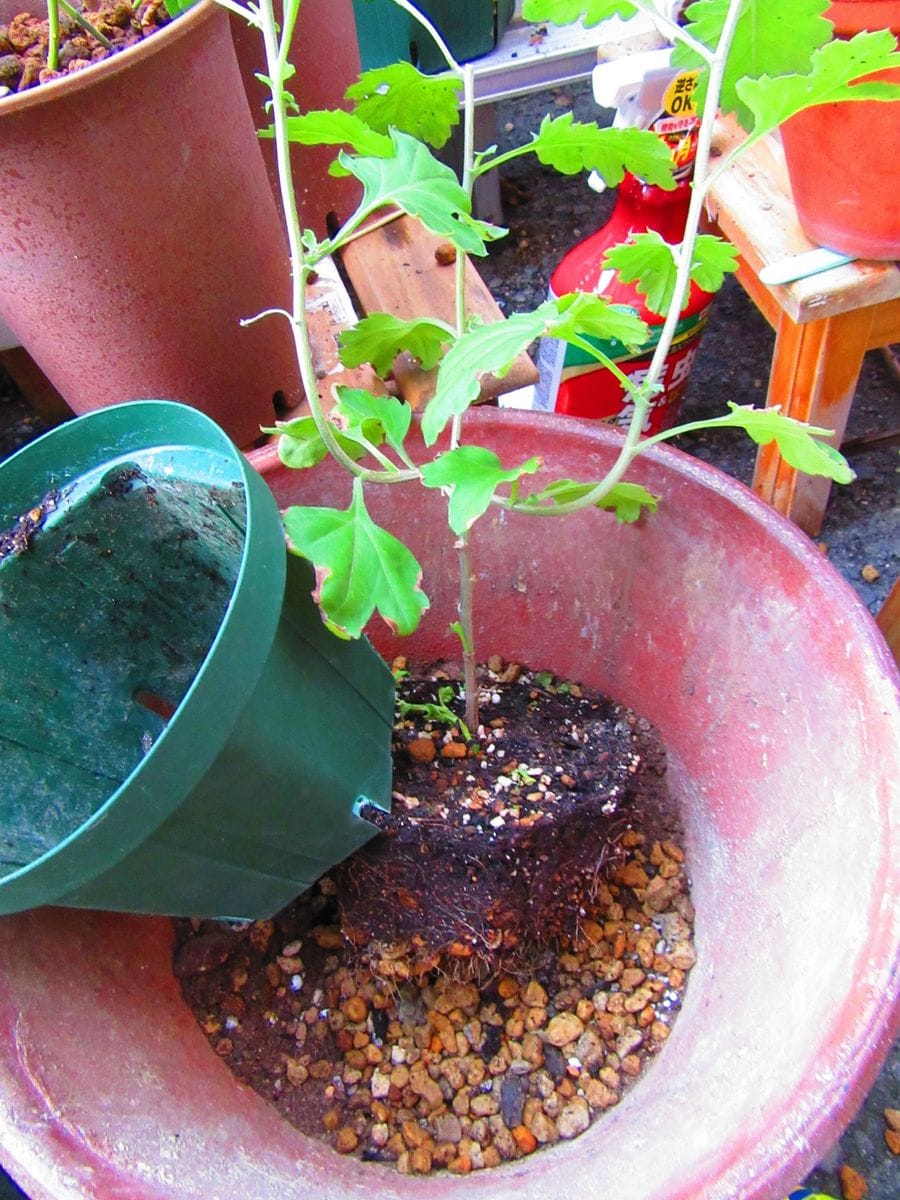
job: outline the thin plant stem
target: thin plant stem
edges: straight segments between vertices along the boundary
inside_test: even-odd
[[[452,72],[458,75],[461,74],[461,67],[438,29],[423,12],[407,0],[392,0],[395,6],[406,12],[429,33]]]
[[[664,33],[670,41],[680,40],[709,64],[713,62],[713,53],[706,45],[695,38],[686,29],[657,8],[652,2],[648,3],[644,0],[631,0],[637,9],[650,17],[656,25],[660,32]]]
[[[475,577],[471,557],[468,533],[464,533],[458,540],[456,545],[458,558],[459,586],[459,621],[463,663],[463,681],[465,696],[465,719],[469,729],[477,732],[480,722],[480,711],[477,680],[473,617]]]
[[[290,43],[301,0],[290,0],[284,5],[283,24],[280,40],[272,0],[259,0],[259,23],[263,36],[268,71],[271,80],[273,132],[279,183],[290,253],[292,294],[290,322],[301,381],[317,429],[332,457],[352,475],[361,477],[364,481],[393,482],[417,478],[419,471],[373,471],[362,468],[345,452],[323,410],[318,396],[317,379],[312,357],[305,300],[306,287],[311,267],[307,260],[303,242],[290,163],[290,145],[287,133],[285,94]]]
[[[477,679],[477,666],[474,633],[474,577],[469,532],[465,531],[456,541],[460,586],[458,609],[463,661],[463,680],[466,708],[466,722],[470,729],[478,729],[480,721]],[[463,156],[462,185],[471,205],[475,180],[474,165],[474,76],[471,66],[462,68],[463,90]],[[457,333],[462,336],[466,323],[466,271],[468,255],[458,250],[455,266],[455,300]],[[463,419],[461,414],[454,414],[451,425],[450,445],[452,449],[460,445]]]
[[[107,50],[112,49],[112,42],[98,29],[77,9],[66,0],[58,0],[59,7],[81,28]]]
[[[260,24],[257,12],[240,4],[234,0],[215,0],[218,4],[240,17],[253,27],[260,28]]]
[[[59,7],[55,0],[48,0],[48,37],[47,64],[50,71],[58,71],[59,67],[60,33]]]
[[[558,504],[544,511],[560,516],[594,505],[605,497],[624,477],[634,459],[646,446],[641,440],[643,422],[652,396],[657,390],[674,338],[690,285],[693,254],[705,201],[705,184],[708,172],[714,119],[718,108],[725,68],[743,0],[730,0],[719,41],[710,61],[710,74],[700,128],[695,164],[695,182],[691,195],[683,240],[679,249],[673,302],[670,306],[644,382],[634,395],[634,410],[625,438],[615,462],[602,481],[578,500]],[[536,513],[542,511],[536,507],[532,510]]]
[[[357,228],[352,232],[341,238],[340,249],[354,241],[387,226],[405,215],[403,209],[397,208],[364,226]]]

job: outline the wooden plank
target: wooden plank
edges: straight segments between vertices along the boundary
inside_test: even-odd
[[[363,313],[384,312],[406,319],[422,316],[434,316],[453,324],[455,316],[455,267],[438,263],[434,253],[442,240],[425,230],[413,219],[402,216],[393,221],[364,235],[345,248],[342,260]],[[434,373],[422,372],[408,356],[400,356],[395,364],[394,373],[399,394],[413,407],[421,407],[434,392]],[[482,380],[481,402],[535,382],[538,373],[529,357],[522,353],[502,380],[490,375]],[[505,319],[500,309],[470,260],[466,272],[466,311],[489,323]]]
[[[765,266],[816,248],[798,226],[781,143],[771,135],[760,140],[723,174],[709,191],[708,206],[711,217],[726,237],[733,242],[754,274]],[[769,289],[780,307],[797,325],[811,322],[900,298],[900,270],[895,263],[859,260],[823,273]],[[714,137],[714,153],[721,157],[730,152],[746,136],[732,119],[718,121]],[[771,307],[758,304],[769,320]]]
[[[319,398],[325,411],[329,411],[334,403],[333,389],[338,384],[367,390],[376,395],[384,394],[387,388],[368,364],[350,369],[343,367],[339,359],[338,338],[341,332],[355,325],[357,318],[352,301],[335,264],[331,259],[325,259],[318,266],[316,276],[308,285],[306,303],[308,324]],[[294,416],[310,411],[306,400],[288,415]]]

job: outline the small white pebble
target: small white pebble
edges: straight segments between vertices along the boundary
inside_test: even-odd
[[[303,985],[303,976],[298,974],[293,974],[290,980],[290,986],[291,990],[296,992],[301,990]]]

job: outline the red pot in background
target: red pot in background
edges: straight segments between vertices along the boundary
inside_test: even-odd
[[[241,447],[258,440],[260,423],[272,423],[274,394],[296,402],[299,384],[288,323],[273,317],[242,329],[240,320],[289,301],[289,274],[286,244],[235,57],[227,11],[206,0],[142,42],[85,71],[0,101],[0,315],[76,413],[136,398],[183,399],[215,418]],[[0,20],[30,7],[22,0],[0,0]]]
[[[801,228],[814,242],[860,258],[900,259],[900,157],[897,153],[897,135],[900,124],[900,101],[849,101],[816,106],[789,119],[781,131],[793,196]],[[834,22],[836,35],[848,38],[863,30],[889,29],[900,35],[900,2],[893,0],[837,0],[825,15]],[[900,68],[871,76],[895,83],[900,82]]]
[[[632,477],[661,497],[660,512],[631,526],[593,512],[558,521],[545,539],[533,520],[496,511],[472,531],[483,650],[582,680],[631,705],[657,724],[669,749],[671,781],[683,812],[695,906],[698,961],[671,1036],[646,1077],[582,1137],[497,1170],[422,1180],[347,1158],[295,1131],[253,1091],[236,1082],[197,1026],[171,974],[171,926],[157,919],[45,909],[0,920],[0,1157],[34,1200],[297,1200],[376,1196],[390,1200],[541,1200],[551,1195],[610,1200],[782,1200],[837,1137],[870,1086],[896,1029],[900,860],[892,851],[900,774],[900,728],[894,663],[863,605],[803,534],[735,481],[677,451],[658,449],[639,459]],[[414,639],[397,639],[375,628],[383,655],[453,656],[457,567],[440,494],[417,492],[415,505],[383,486],[367,502],[374,518],[412,542],[433,605]],[[615,430],[574,419],[479,410],[466,417],[476,437],[511,464],[539,452],[550,477],[584,477],[608,466],[621,440]],[[347,503],[350,481],[339,471],[292,472],[268,449],[253,454],[280,503]]]
[[[298,70],[288,85],[302,111],[350,107],[343,94],[357,78],[361,69],[352,0],[302,0],[289,60]],[[293,146],[291,150],[295,192],[302,222],[320,237],[327,236],[327,219],[332,212],[340,222],[354,211],[361,195],[361,186],[354,176],[334,177],[327,170],[337,156],[338,147]],[[234,14],[231,19],[234,43],[256,128],[268,127],[269,120],[264,107],[269,97],[268,88],[255,77],[266,69],[261,33]],[[273,141],[264,140],[261,144],[275,197],[279,195]],[[280,4],[275,7],[280,17]]]

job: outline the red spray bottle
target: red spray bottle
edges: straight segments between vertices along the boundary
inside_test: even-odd
[[[595,292],[645,321],[651,334],[642,346],[628,348],[614,340],[607,342],[590,339],[638,386],[644,381],[664,319],[648,310],[636,288],[602,265],[606,251],[637,233],[655,230],[669,243],[678,244],[682,239],[689,202],[699,120],[691,98],[697,72],[679,72],[667,64],[668,51],[605,63],[594,70],[594,95],[600,104],[617,107],[616,124],[650,128],[670,146],[676,167],[677,188],[667,191],[627,174],[620,186],[612,217],[602,228],[569,251],[550,277],[550,295],[559,296],[575,291]],[[633,408],[626,390],[614,374],[583,350],[547,337],[542,341],[538,363],[540,378],[535,394],[534,409],[603,420],[623,426],[629,423]],[[641,432],[651,434],[673,426],[713,295],[692,285],[661,380],[662,390],[654,397]],[[636,70],[643,71],[639,83],[632,82]],[[602,191],[603,183],[592,179],[592,185]]]

